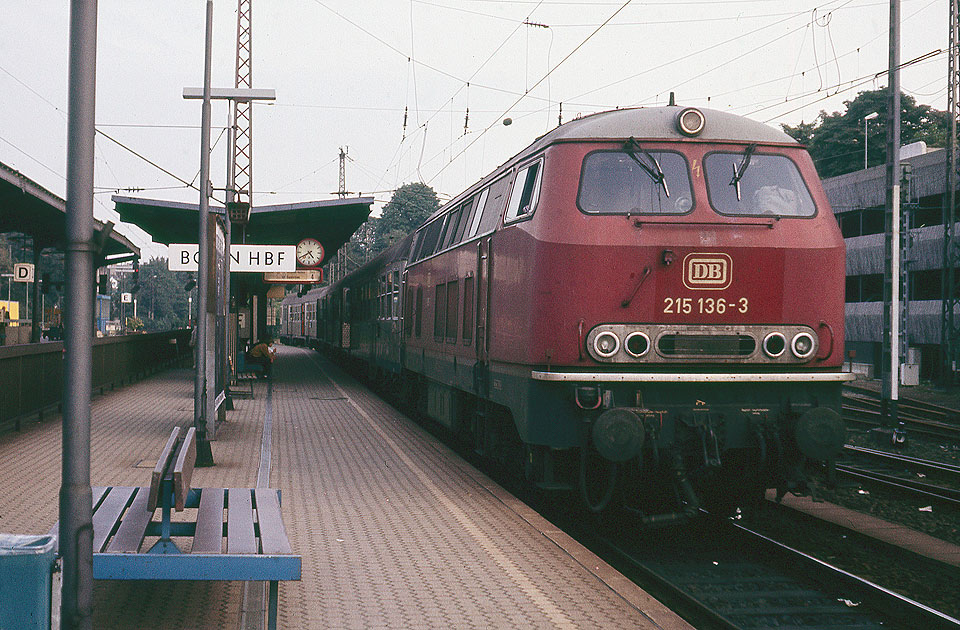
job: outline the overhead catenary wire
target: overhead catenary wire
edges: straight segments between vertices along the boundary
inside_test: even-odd
[[[632,2],[632,0],[626,0],[600,25],[594,30],[574,48],[562,59],[532,86],[530,90],[534,89],[538,86],[577,52],[588,42],[607,24]],[[492,128],[508,113],[527,96],[522,94],[518,99],[499,116],[465,147],[458,153],[456,157],[462,155]],[[447,166],[443,166],[430,181],[444,171]]]

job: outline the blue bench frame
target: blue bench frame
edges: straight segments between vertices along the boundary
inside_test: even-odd
[[[93,578],[108,580],[200,580],[269,582],[268,629],[276,630],[279,581],[301,580],[301,556],[292,553],[280,513],[280,490],[267,488],[188,488],[196,451],[192,428],[181,441],[178,428],[173,431],[154,472],[154,483],[149,487],[93,487]],[[171,509],[181,510],[198,507],[194,520],[171,522]],[[172,537],[192,537],[191,552],[181,552]],[[147,551],[141,551],[145,537],[161,538]],[[158,506],[162,516],[159,522],[152,520]],[[50,532],[55,535],[58,528],[56,524]],[[221,552],[225,538],[227,552]]]

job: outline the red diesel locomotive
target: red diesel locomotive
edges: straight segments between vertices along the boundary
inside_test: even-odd
[[[757,500],[765,488],[805,492],[811,464],[834,458],[845,440],[839,413],[843,350],[845,255],[843,239],[807,151],[786,134],[742,117],[705,109],[665,107],[610,111],[573,120],[549,132],[439,210],[413,234],[335,285],[285,300],[284,319],[314,332],[307,339],[364,361],[373,376],[391,381],[429,416],[472,440],[478,452],[522,465],[526,477],[544,487],[577,489],[586,506],[598,512],[612,503],[635,507],[649,523],[693,515],[701,505],[730,507]]]

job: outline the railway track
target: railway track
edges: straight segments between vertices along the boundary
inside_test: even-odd
[[[960,511],[960,466],[927,460],[860,447],[846,445],[842,457],[836,462],[836,470],[839,476],[867,485],[877,487],[903,495],[919,497],[933,505]]]
[[[597,542],[606,558],[628,575],[636,576],[643,587],[656,592],[656,596],[679,610],[698,628],[883,628],[960,628],[960,621],[789,547],[732,521],[706,517],[702,521],[687,525],[675,532],[642,530],[633,536],[599,536]]]
[[[898,402],[898,418],[910,432],[933,438],[960,441],[960,411],[908,398],[900,398]],[[842,404],[842,415],[847,422],[866,426],[879,426],[881,422],[880,414],[881,404],[879,393],[869,389],[846,385],[844,389]]]

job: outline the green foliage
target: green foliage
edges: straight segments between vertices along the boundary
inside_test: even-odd
[[[436,193],[429,185],[417,182],[403,185],[395,191],[390,201],[384,206],[381,217],[374,223],[373,252],[382,251],[418,227],[434,212],[439,208],[439,203]]]
[[[868,164],[872,167],[886,162],[886,144],[887,90],[861,91],[853,100],[844,102],[847,111],[828,114],[822,110],[814,123],[801,123],[795,127],[782,125],[784,132],[807,146],[821,177],[830,177],[862,169],[864,162],[864,117],[874,112],[879,113],[878,117],[866,123]],[[944,146],[947,138],[949,119],[947,112],[936,110],[927,105],[918,105],[911,95],[901,94],[901,145],[923,140],[930,146]]]
[[[184,291],[184,286],[194,275],[187,272],[173,272],[168,269],[168,260],[163,258],[154,258],[140,265],[139,290],[135,297],[137,301],[137,315],[142,321],[143,329],[148,332],[164,331],[182,327],[187,324],[188,306],[188,293]],[[114,304],[119,305],[119,293],[128,289],[120,285],[114,296]],[[132,314],[131,305],[126,305],[126,311]],[[196,303],[192,315],[196,317]],[[194,290],[190,295],[196,295]]]

